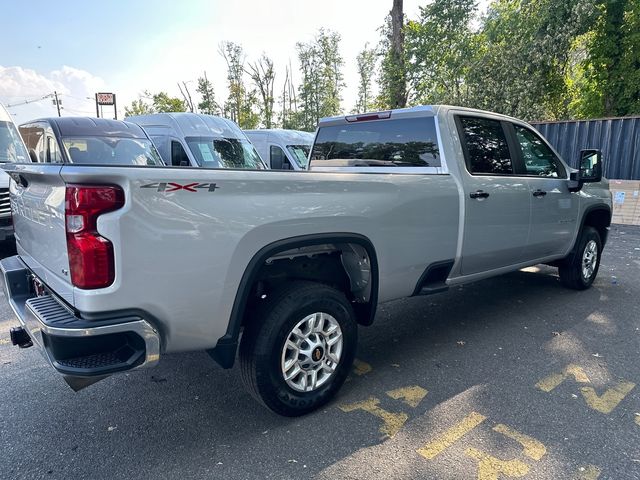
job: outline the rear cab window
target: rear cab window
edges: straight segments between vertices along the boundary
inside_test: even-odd
[[[342,169],[346,167],[369,167],[357,169],[361,171],[383,171],[387,173],[399,172],[409,170],[414,172],[416,168],[427,169],[426,173],[437,173],[441,164],[441,160],[434,117],[419,117],[347,122],[343,124],[320,126],[310,155],[311,169],[329,167]]]

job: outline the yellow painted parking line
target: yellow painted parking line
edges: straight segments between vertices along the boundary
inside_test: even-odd
[[[506,425],[498,424],[493,429],[493,430],[506,436],[520,443],[524,447],[523,453],[527,456],[537,461],[541,459],[546,453],[546,446],[536,439],[512,429]]]
[[[0,345],[9,345],[10,343],[10,341],[6,339],[0,339]]]
[[[434,440],[428,443],[422,448],[416,451],[422,456],[427,459],[432,459],[448,448],[461,438],[487,419],[479,413],[473,412],[458,423],[451,427]]]
[[[639,427],[640,425],[640,413],[636,413],[635,416],[635,422]]]
[[[612,412],[617,406],[635,386],[635,383],[623,381],[616,386],[612,388],[607,389],[604,394],[598,396],[592,387],[582,387],[581,390],[583,396],[588,405],[593,409],[605,414]]]
[[[358,359],[355,359],[353,363],[353,370],[355,374],[360,376],[368,373],[372,371],[372,369],[371,365],[365,362]]]
[[[612,412],[618,405],[631,391],[635,387],[635,383],[626,381],[622,381],[616,385],[606,390],[602,395],[598,395],[593,387],[589,386],[584,386],[580,388],[583,397],[589,407],[601,413],[608,414]],[[545,392],[550,392],[556,388],[570,377],[574,378],[577,383],[592,383],[581,367],[572,363],[566,367],[562,373],[550,375],[539,381],[536,385],[537,388]]]
[[[414,408],[424,399],[428,392],[427,390],[419,386],[410,386],[408,387],[400,388],[386,392],[388,396],[396,400],[401,400],[408,405]]]
[[[379,406],[380,400],[374,397],[371,397],[364,401],[338,406],[344,412],[352,412],[358,410],[363,410],[381,419],[384,422],[380,428],[380,432],[388,437],[392,437],[403,427],[409,417],[404,413],[396,413],[388,411]]]
[[[522,477],[529,473],[530,467],[525,463],[515,459],[509,460],[502,460],[487,454],[474,448],[468,448],[465,452],[466,455],[478,461],[478,472],[477,476],[478,480],[497,480],[501,474],[508,477],[517,478]]]
[[[573,376],[576,381],[580,383],[590,383],[590,381],[583,369],[575,364],[571,364],[566,367],[562,373],[549,375],[537,383],[536,387],[545,392],[550,392],[553,390],[566,380],[569,376]]]
[[[580,472],[576,478],[579,480],[597,480],[601,474],[601,470],[597,467],[593,465],[588,465],[585,467],[580,468]]]

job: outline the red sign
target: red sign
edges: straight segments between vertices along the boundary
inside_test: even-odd
[[[111,93],[96,93],[96,98],[98,105],[114,105],[115,101],[115,94]]]

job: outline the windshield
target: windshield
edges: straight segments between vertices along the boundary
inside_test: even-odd
[[[152,165],[165,165],[152,143],[146,139],[140,139],[112,137],[82,137],[78,138],[64,137],[63,141],[70,163],[81,164]]]
[[[12,162],[15,163],[24,163],[30,161],[26,150],[20,136],[12,122],[0,121],[0,163]]]
[[[433,118],[418,117],[394,120],[370,121],[320,127],[311,155],[312,166],[365,166],[388,167],[440,167],[440,159],[435,126]]]
[[[187,137],[186,140],[188,146],[199,165],[206,168],[237,169],[264,169],[266,168],[253,146],[248,140],[232,138],[192,137]]]
[[[302,168],[306,168],[308,161],[308,157],[310,150],[310,145],[287,145],[287,149],[298,165]]]

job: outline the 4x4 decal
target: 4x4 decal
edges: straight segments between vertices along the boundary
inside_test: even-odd
[[[173,182],[161,182],[157,183],[152,183],[143,185],[139,188],[149,188],[156,189],[157,192],[172,192],[182,190],[190,192],[197,192],[200,190],[204,190],[209,192],[213,192],[220,187],[215,183],[199,183],[197,182],[185,184],[181,184]]]

